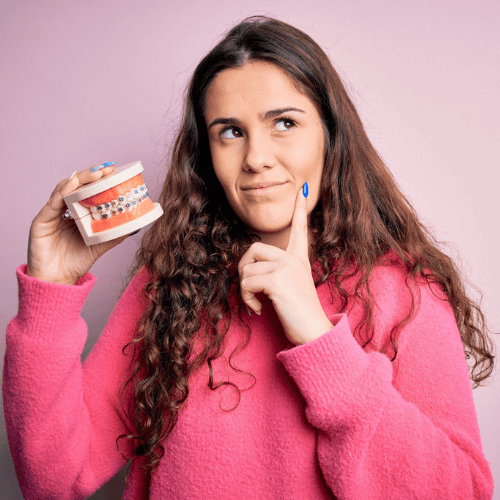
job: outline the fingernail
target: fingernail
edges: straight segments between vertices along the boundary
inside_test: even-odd
[[[92,173],[97,171],[105,167],[103,166],[105,165],[100,164],[102,165],[98,165],[91,168],[90,171]]]
[[[308,195],[308,186],[307,182],[305,183],[304,184],[302,189],[303,195],[306,199]]]
[[[76,171],[69,177],[68,182],[70,181],[77,175],[78,171]]]
[[[248,306],[246,306],[247,311],[250,317],[251,315],[252,317],[252,313]]]
[[[260,316],[261,315],[261,311],[255,311],[256,314]]]
[[[103,163],[102,166],[105,167],[111,166],[116,164],[116,162],[105,162],[107,163]]]

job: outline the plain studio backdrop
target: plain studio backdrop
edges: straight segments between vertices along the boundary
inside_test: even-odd
[[[25,263],[29,225],[60,179],[99,162],[114,161],[119,165],[140,159],[145,167],[144,174],[155,202],[165,173],[165,154],[178,124],[185,86],[197,63],[231,26],[249,15],[262,14],[276,17],[305,31],[327,52],[348,87],[371,139],[422,218],[455,256],[461,255],[463,270],[483,292],[483,306],[492,330],[500,331],[499,210],[498,206],[500,122],[500,4],[499,0],[393,1],[344,0],[228,1],[77,1],[59,0],[37,1],[3,0],[0,10],[0,57],[1,71],[0,118],[2,188],[1,331],[17,312],[16,266]],[[90,330],[83,359],[92,348],[116,302],[143,231],[102,257],[91,271],[99,278],[82,312]],[[500,486],[500,378],[498,372],[485,387],[473,390],[485,454],[491,465],[496,484]],[[0,467],[2,499],[22,499],[7,442],[2,411],[0,426]],[[91,499],[120,499],[123,486],[123,471]],[[6,339],[1,335],[2,365]],[[494,497],[500,500],[500,487]]]

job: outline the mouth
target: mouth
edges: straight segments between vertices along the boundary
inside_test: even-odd
[[[91,225],[93,233],[100,232],[120,225],[140,217],[146,213],[154,209],[154,205],[149,196],[147,185],[145,183],[140,173],[132,178],[118,185],[93,196],[80,201],[81,205],[89,209],[92,217]]]
[[[246,185],[241,187],[242,192],[243,191],[253,191],[266,190],[284,185],[287,182],[279,181],[270,181],[266,182],[262,182]]]
[[[103,192],[86,199],[80,201],[81,205],[90,209],[92,216],[94,220],[109,219],[112,215],[116,215],[127,211],[132,211],[140,204],[149,198],[147,186],[144,182],[141,174],[133,178]]]

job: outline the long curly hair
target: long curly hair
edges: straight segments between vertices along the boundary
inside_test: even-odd
[[[214,383],[211,362],[222,354],[225,335],[234,316],[228,299],[237,286],[237,263],[255,239],[231,209],[213,170],[204,115],[205,98],[211,83],[219,72],[257,60],[273,64],[285,71],[300,90],[316,105],[323,122],[326,139],[324,166],[319,201],[309,220],[316,235],[315,256],[320,268],[315,285],[327,283],[341,299],[343,312],[352,296],[361,302],[365,314],[356,330],[363,333],[364,347],[372,340],[374,299],[369,290],[370,273],[385,255],[394,255],[407,271],[407,288],[412,291],[411,282],[421,278],[442,288],[454,312],[467,358],[471,358],[470,375],[475,387],[490,375],[493,369],[493,348],[481,309],[466,293],[465,281],[453,260],[440,250],[438,242],[422,223],[370,142],[358,114],[329,58],[307,34],[281,21],[259,16],[246,19],[235,27],[205,56],[196,69],[188,86],[182,119],[159,200],[166,214],[152,225],[143,238],[132,270],[133,274],[143,267],[148,277],[144,292],[148,305],[137,326],[135,339],[123,349],[133,348],[133,364],[128,382],[134,388],[128,411],[134,432],[118,437],[133,440],[135,457],[142,457],[145,470],[154,471],[165,452],[163,443],[176,424],[180,410],[188,398],[190,375],[205,362],[209,367],[209,387],[213,389],[231,382]],[[387,353],[392,361],[397,357],[397,334],[412,318],[418,307],[416,296],[406,316],[391,332],[393,352]],[[195,356],[194,344],[197,338],[204,348]]]

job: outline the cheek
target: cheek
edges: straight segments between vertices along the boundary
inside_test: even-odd
[[[231,170],[231,169],[223,167],[219,164],[214,163],[214,171],[217,178],[224,192],[226,198],[230,205],[234,210],[236,201],[235,186],[236,180]]]
[[[218,155],[216,151],[212,150],[211,149],[212,163],[214,170],[214,172],[219,182],[225,190],[228,183],[228,168],[224,166],[227,163],[221,155]]]
[[[313,137],[311,141],[305,140],[296,145],[288,151],[288,156],[293,165],[297,176],[305,180],[309,180],[316,185],[321,179],[324,161],[324,147],[323,143],[318,141],[317,137]]]
[[[229,194],[229,190],[234,187],[237,177],[237,171],[238,159],[233,147],[233,151],[228,149],[222,150],[211,145],[210,149],[211,153],[212,163],[215,174],[227,195]]]

